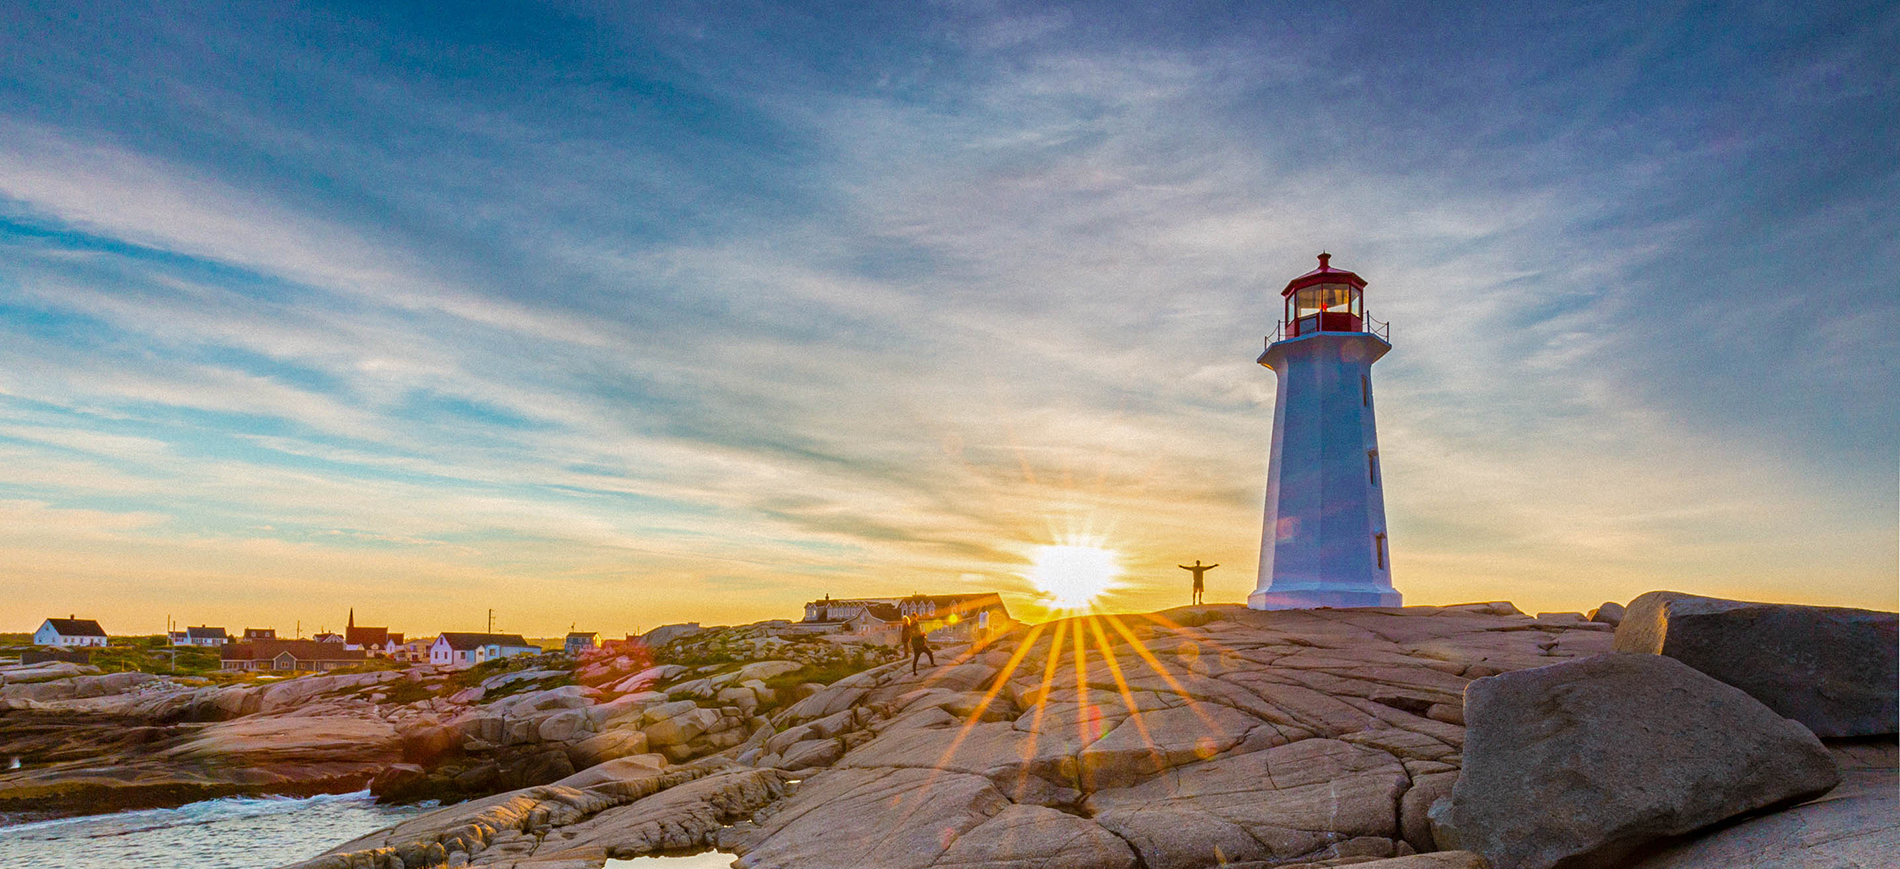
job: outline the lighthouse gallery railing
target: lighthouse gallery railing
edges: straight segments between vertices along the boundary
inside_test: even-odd
[[[1372,334],[1390,343],[1390,324],[1373,318],[1368,315],[1363,317],[1363,327],[1358,330],[1343,330],[1312,327],[1302,330],[1283,320],[1277,323],[1273,334],[1265,340],[1268,345],[1295,337],[1322,332],[1356,331]]]

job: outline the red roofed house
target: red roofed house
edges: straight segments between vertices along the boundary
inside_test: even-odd
[[[393,633],[384,627],[355,626],[353,608],[350,611],[344,638],[345,647],[349,649],[360,649],[375,657],[393,657],[403,644],[403,634]]]

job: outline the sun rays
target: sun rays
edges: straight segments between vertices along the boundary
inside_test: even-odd
[[[931,766],[932,772],[912,806],[921,805],[938,776],[949,771],[971,733],[997,712],[1029,719],[1020,748],[1012,800],[1027,796],[1033,775],[1047,777],[1046,760],[1065,781],[1052,782],[1084,796],[1095,792],[1098,767],[1106,763],[1139,763],[1138,775],[1152,774],[1168,767],[1170,746],[1159,744],[1144,715],[1164,707],[1139,702],[1137,691],[1174,694],[1194,715],[1203,731],[1188,750],[1201,760],[1214,753],[1213,746],[1229,744],[1227,731],[1164,663],[1142,636],[1142,625],[1130,626],[1121,615],[1091,613],[1030,626],[993,677],[977,704],[963,718],[953,739]],[[1074,750],[1047,759],[1040,755],[1047,724],[1066,730],[1060,714],[1051,715],[1051,706],[1073,702]],[[1088,749],[1122,726],[1132,726],[1139,741],[1138,758],[1112,757]],[[1138,617],[1187,641],[1219,647],[1213,640],[1159,615],[1145,614]],[[991,652],[994,647],[972,646],[922,681],[920,690],[929,690],[950,670]],[[1098,697],[1105,703],[1119,703],[1126,716],[1112,722],[1113,709],[1099,706]],[[1162,685],[1142,688],[1146,680],[1141,668],[1151,671]],[[1074,677],[1073,692],[1058,684],[1065,675]],[[1036,681],[1018,681],[1019,674]],[[1134,661],[1122,660],[1131,651]]]

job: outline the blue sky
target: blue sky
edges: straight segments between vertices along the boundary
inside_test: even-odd
[[[334,625],[345,607],[411,632],[478,627],[492,606],[505,627],[534,632],[792,616],[810,596],[997,588],[1030,610],[1023,560],[1033,546],[1090,534],[1122,551],[1128,575],[1115,607],[1158,608],[1185,596],[1184,560],[1218,561],[1209,598],[1237,600],[1253,588],[1274,376],[1252,362],[1278,314],[1276,290],[1324,248],[1372,282],[1367,301],[1396,344],[1376,372],[1396,582],[1414,603],[1510,598],[1528,609],[1578,609],[1654,588],[1893,609],[1896,598],[1900,184],[1894,153],[1900,15],[1888,4],[1359,4],[1319,12],[1300,4],[809,4],[479,4],[468,7],[53,4],[0,12],[0,490],[0,624],[28,630],[47,613],[97,612],[111,630],[158,630],[165,622]]]

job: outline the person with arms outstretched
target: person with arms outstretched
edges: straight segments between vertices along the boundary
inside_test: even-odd
[[[1203,575],[1206,571],[1219,566],[1218,564],[1204,565],[1197,559],[1193,566],[1183,565],[1177,565],[1182,569],[1190,571],[1193,575],[1192,586],[1193,605],[1199,605],[1203,602],[1204,584]]]

